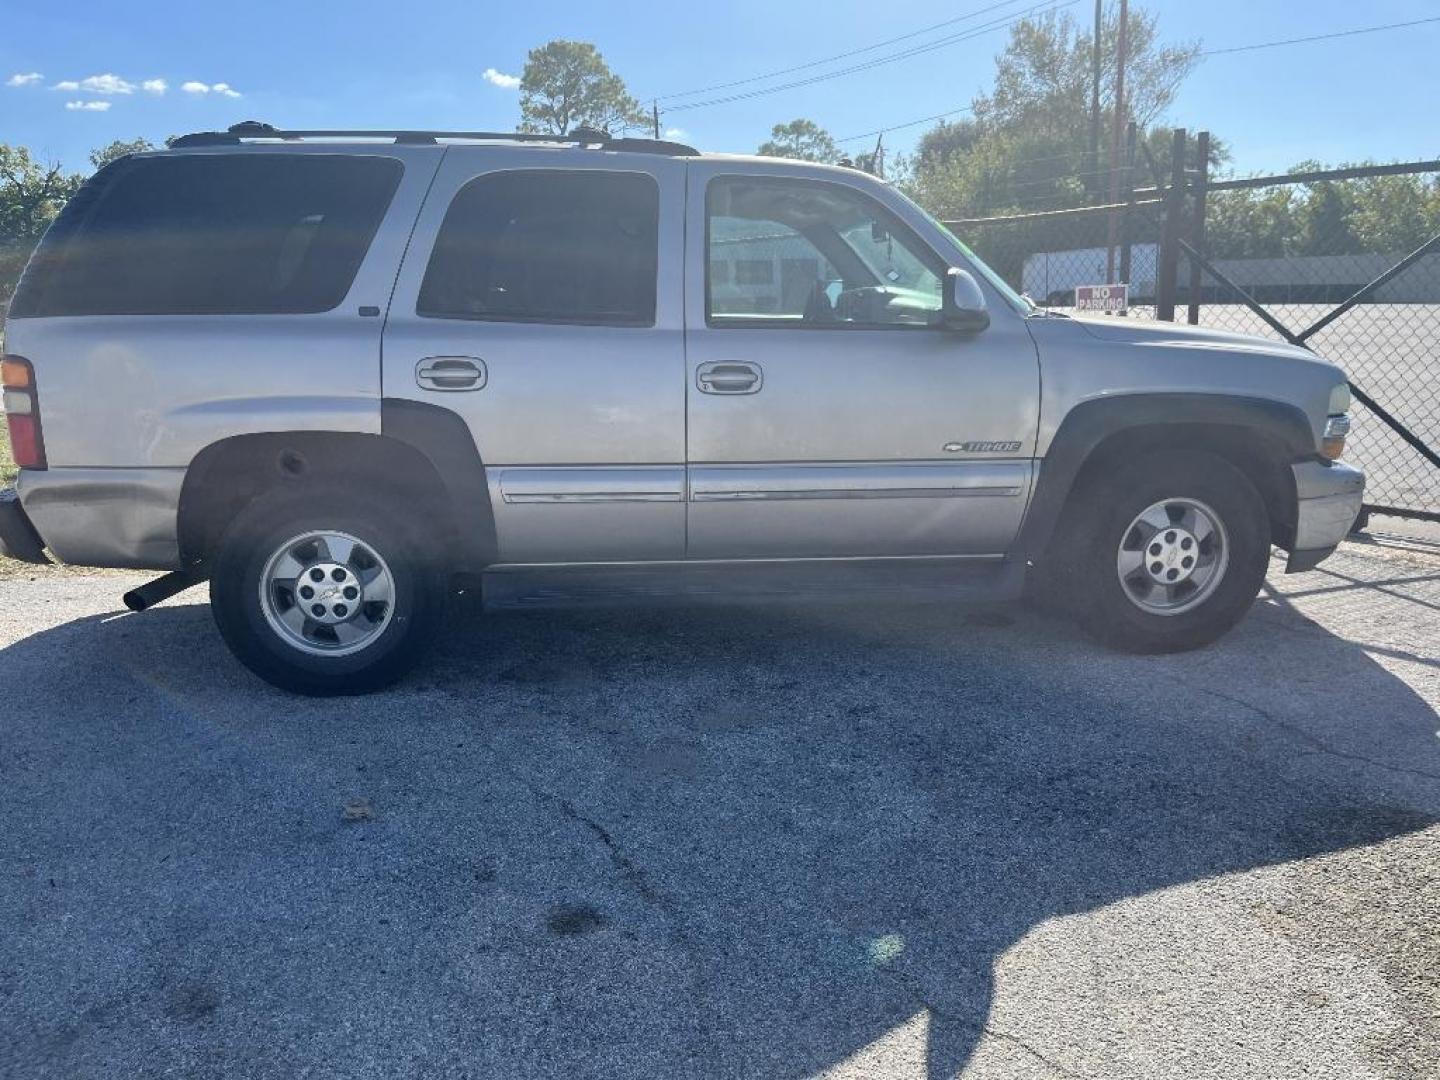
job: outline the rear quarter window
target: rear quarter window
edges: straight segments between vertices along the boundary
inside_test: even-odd
[[[472,179],[455,195],[439,230],[417,302],[417,313],[427,317],[608,326],[646,327],[655,324],[660,189],[648,174],[601,170],[540,169],[493,172]]]
[[[248,314],[313,313],[332,309],[344,299],[402,176],[403,166],[393,158],[354,155],[246,153],[123,159],[98,173],[65,208],[40,245],[17,290],[10,313],[14,317],[116,314]]]

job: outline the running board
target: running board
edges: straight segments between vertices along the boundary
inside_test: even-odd
[[[831,560],[682,563],[554,567],[508,566],[486,571],[482,586],[483,606],[489,610],[547,609],[572,607],[730,605],[774,602],[825,603],[891,602],[991,603],[1018,598],[1023,588],[1023,565],[1008,559],[877,559],[873,560]]]

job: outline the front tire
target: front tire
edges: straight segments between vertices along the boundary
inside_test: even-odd
[[[236,517],[223,536],[209,570],[212,613],[223,639],[237,658],[260,678],[284,690],[311,695],[359,694],[396,682],[424,653],[444,615],[445,577],[437,552],[406,524],[407,516],[377,499],[338,490],[305,488],[274,491],[255,500]]]
[[[1199,451],[1153,454],[1122,467],[1077,495],[1082,501],[1073,517],[1073,601],[1083,627],[1102,642],[1131,653],[1164,653],[1192,649],[1210,643],[1232,628],[1251,607],[1263,582],[1270,553],[1269,520],[1264,501],[1252,483],[1239,469],[1217,456]]]

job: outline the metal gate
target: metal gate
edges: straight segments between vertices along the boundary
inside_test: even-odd
[[[1128,316],[1190,323],[1278,338],[1310,349],[1346,370],[1357,405],[1347,457],[1367,472],[1367,511],[1440,521],[1440,283],[1440,160],[1211,181],[1204,166],[1208,137],[1202,133],[1189,163],[1185,131],[1174,132],[1171,174],[1146,187],[1129,187],[1122,202],[1039,213],[974,217],[946,223],[1015,286],[1045,307],[1072,308],[1078,286],[1126,282],[1131,296]],[[1374,185],[1363,222],[1346,212],[1346,199],[1363,185]],[[1281,211],[1303,205],[1309,212],[1286,225]]]

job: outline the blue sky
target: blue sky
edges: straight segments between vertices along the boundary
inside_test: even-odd
[[[519,74],[528,49],[556,36],[593,40],[636,95],[649,100],[743,78],[853,50],[994,5],[995,0],[961,0],[896,8],[869,0],[602,3],[552,0],[500,5],[471,0],[227,2],[9,0],[0,50],[0,141],[17,143],[80,170],[90,149],[116,138],[162,137],[257,118],[292,127],[349,126],[511,129],[518,117],[518,94],[503,76]],[[1440,157],[1440,117],[1436,111],[1440,22],[1411,28],[1277,49],[1209,57],[1185,85],[1170,118],[1176,123],[1211,130],[1231,144],[1240,171],[1279,171],[1306,157],[1327,161]],[[752,151],[776,122],[807,115],[841,138],[963,107],[988,85],[1005,30],[994,30],[913,57],[810,85],[709,108],[677,108],[715,95],[671,99],[661,122],[705,150]],[[1437,0],[1133,0],[1158,13],[1167,39],[1199,38],[1213,49],[1440,15]],[[1023,10],[1038,0],[1019,0],[970,21],[776,81],[782,82],[877,58]],[[925,127],[895,130],[887,144],[906,150]],[[1068,9],[1087,18],[1091,0],[1078,0]]]

